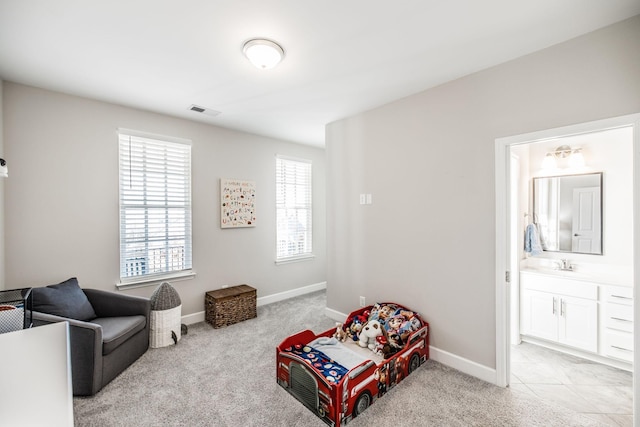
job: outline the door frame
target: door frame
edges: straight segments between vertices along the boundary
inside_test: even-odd
[[[509,215],[511,175],[510,152],[512,146],[537,142],[569,136],[630,126],[633,130],[633,183],[640,183],[640,113],[628,115],[507,137],[495,139],[495,201],[496,263],[495,267],[496,291],[496,385],[503,387],[509,386],[510,371],[509,363],[510,347],[510,301],[507,274],[509,270],[511,252],[510,241],[511,237],[510,224],[513,218]],[[633,185],[633,222],[635,226],[633,231],[634,269],[633,288],[637,290],[640,274],[640,185]],[[634,367],[639,367],[633,371],[633,396],[634,414],[640,415],[640,397],[638,393],[640,389],[640,332],[634,335]],[[634,322],[640,322],[640,306],[638,298],[634,298]]]

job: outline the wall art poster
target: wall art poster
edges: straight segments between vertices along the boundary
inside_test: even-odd
[[[255,207],[256,186],[254,181],[248,181],[233,179],[221,179],[221,228],[254,227],[256,222]]]

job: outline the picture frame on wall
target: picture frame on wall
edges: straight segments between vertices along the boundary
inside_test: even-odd
[[[256,185],[255,181],[251,181],[235,179],[230,179],[222,178],[220,182],[221,210],[221,228],[231,228],[252,227],[256,227]]]

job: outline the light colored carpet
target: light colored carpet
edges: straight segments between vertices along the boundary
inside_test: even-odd
[[[305,328],[319,333],[334,326],[335,322],[324,316],[325,292],[319,292],[258,308],[258,318],[215,330],[207,323],[191,325],[188,332],[176,346],[150,350],[95,396],[88,398],[73,398],[76,426],[295,426],[326,426],[323,422],[275,383],[275,347],[284,337]],[[429,361],[350,423],[352,427],[382,426],[599,426],[597,422],[579,414],[546,404],[527,394],[497,387],[433,361]],[[432,330],[437,330],[437,323],[430,319]]]

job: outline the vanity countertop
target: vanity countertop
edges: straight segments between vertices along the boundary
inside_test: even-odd
[[[581,267],[577,265],[573,271],[566,271],[544,266],[522,266],[519,272],[559,277],[583,281],[593,282],[604,285],[609,285],[633,287],[633,275],[625,271],[614,272],[604,271],[601,269],[589,269],[585,267]]]

